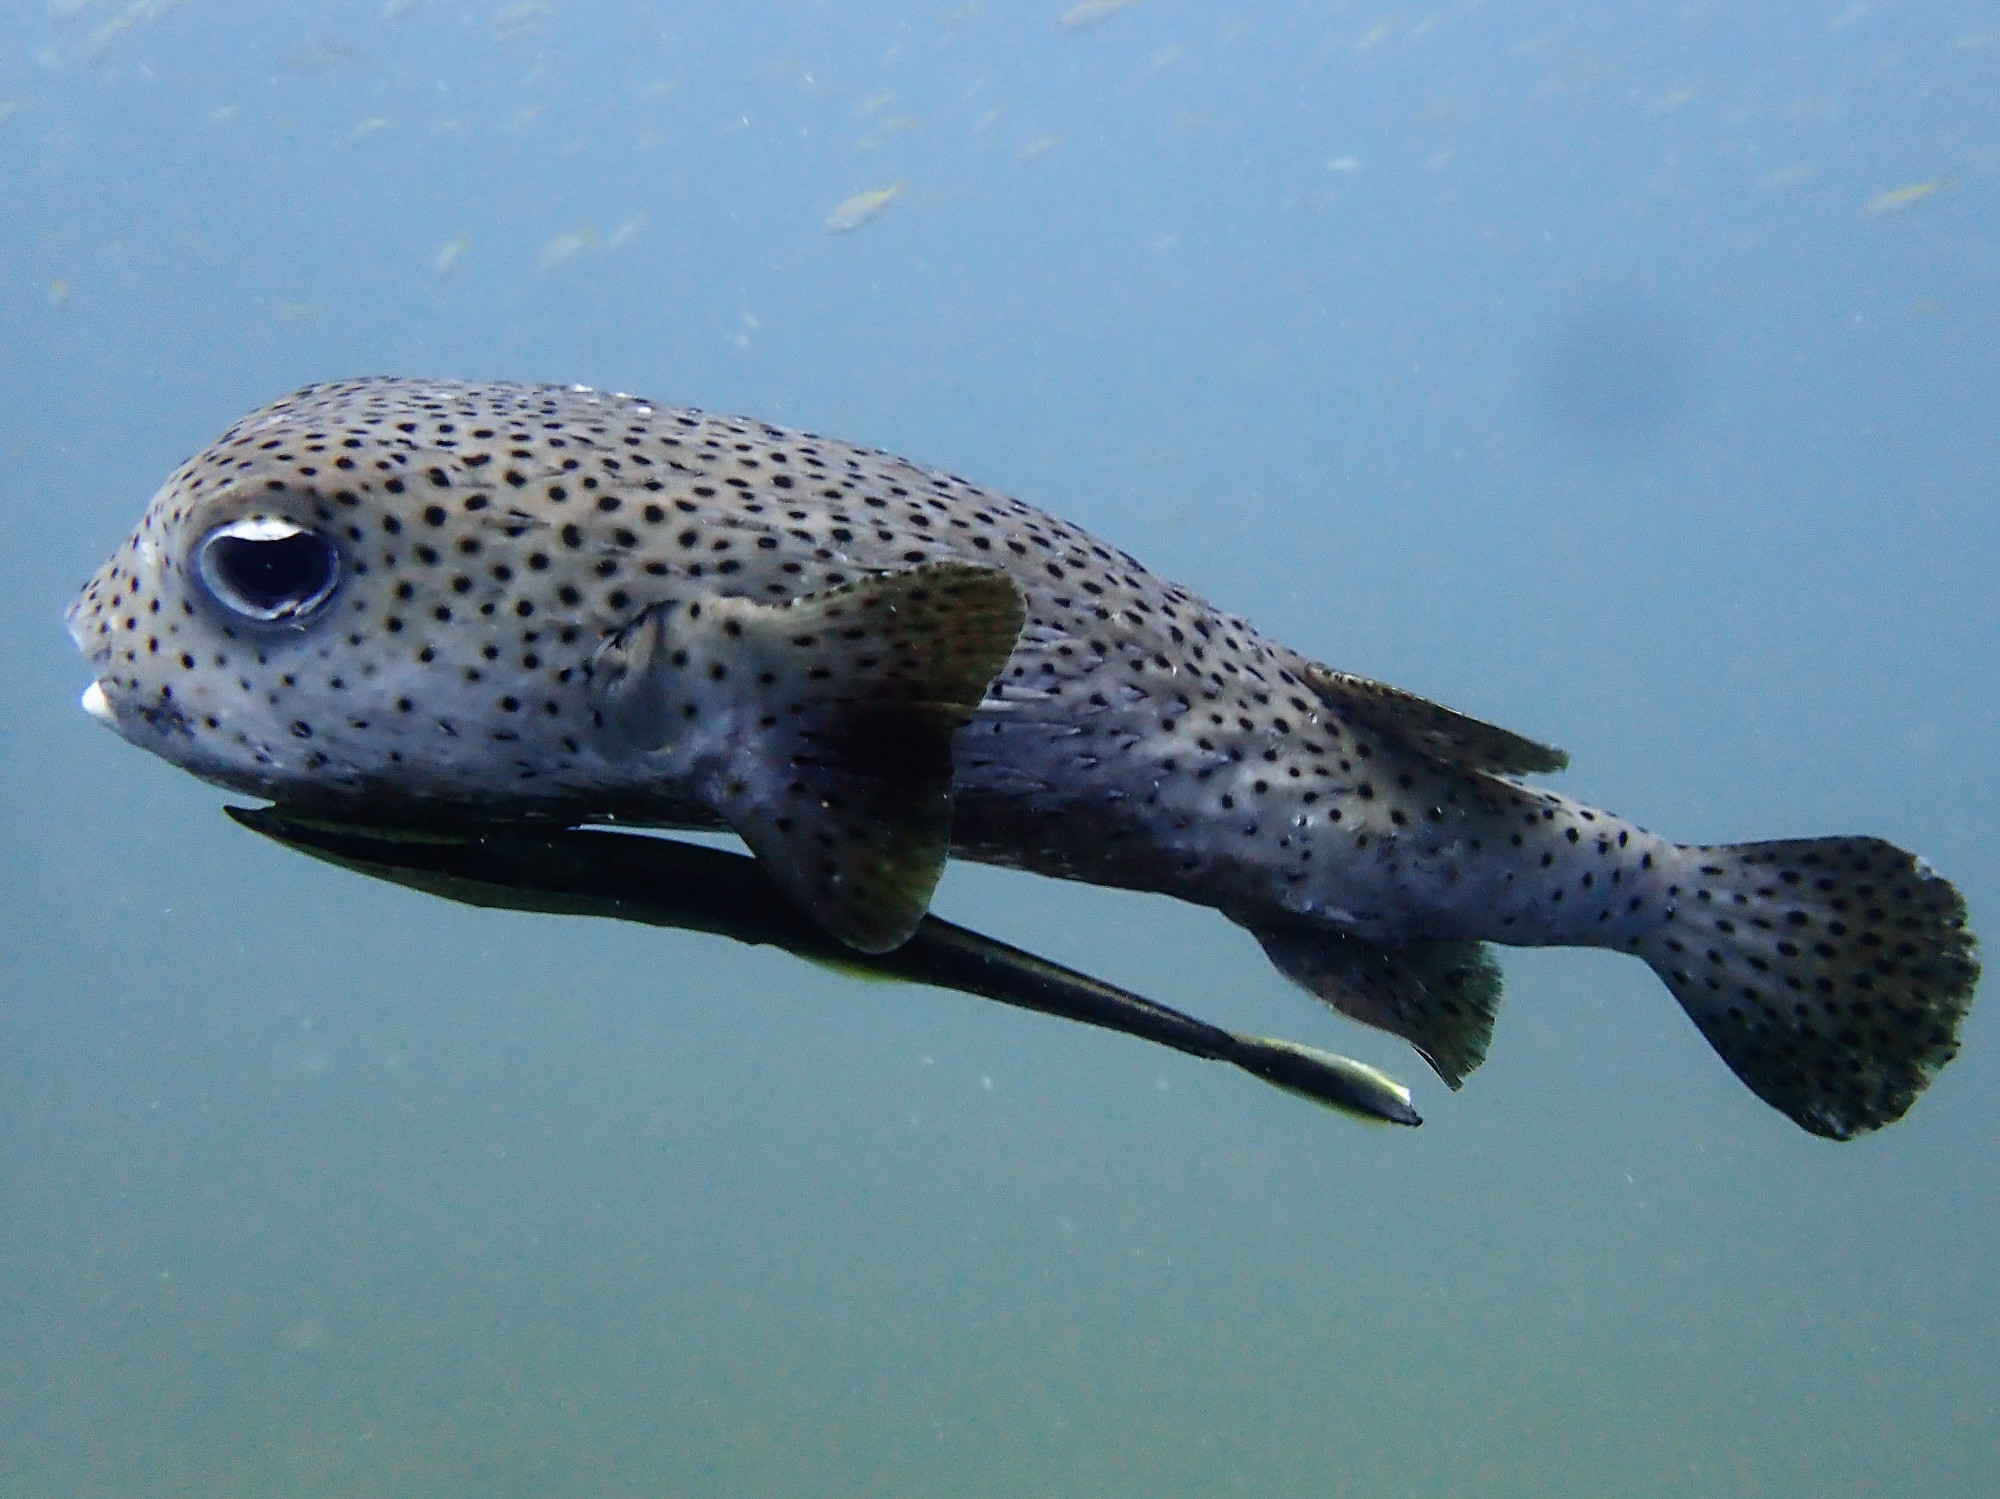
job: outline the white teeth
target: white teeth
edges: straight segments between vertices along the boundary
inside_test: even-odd
[[[80,705],[87,715],[108,727],[116,727],[116,716],[100,684],[93,682],[81,696]]]

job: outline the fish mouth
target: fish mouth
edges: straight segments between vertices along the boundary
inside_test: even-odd
[[[98,631],[90,627],[96,611],[89,609],[95,591],[100,587],[102,573],[76,595],[65,612],[64,622],[74,644],[95,672],[108,668],[111,653]],[[102,677],[97,677],[81,694],[79,705],[90,718],[123,736],[124,730],[120,723],[116,707]]]
[[[101,683],[94,681],[81,695],[80,706],[87,715],[101,724],[116,731],[118,727],[117,715]]]
[[[156,703],[130,693],[114,695],[115,687],[108,691],[105,679],[98,679],[81,693],[78,704],[86,715],[122,739],[160,755],[200,776],[208,773],[194,762],[199,758],[193,724],[179,705],[167,699]]]

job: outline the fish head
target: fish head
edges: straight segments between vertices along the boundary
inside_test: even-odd
[[[66,613],[70,634],[93,667],[94,680],[83,696],[84,709],[126,740],[206,779],[243,791],[285,799],[316,753],[282,687],[307,664],[332,656],[337,616],[357,591],[352,547],[325,514],[326,503],[259,454],[238,467],[198,457],[155,494],[133,533],[81,590]]]
[[[744,424],[585,389],[381,379],[309,387],[248,417],[168,479],[127,541],[72,604],[68,624],[94,669],[83,707],[131,742],[208,781],[341,823],[641,820],[658,826],[734,827],[803,908],[850,947],[885,952],[916,929],[949,851],[953,739],[1010,659],[1025,622],[1025,593],[1005,567],[921,550],[894,569],[861,568],[765,517],[798,481]],[[843,575],[807,592],[789,581],[821,556],[841,561]],[[766,498],[738,470],[773,477]]]
[[[427,780],[449,779],[466,754],[453,746],[454,722],[493,659],[471,578],[492,592],[490,559],[475,556],[487,531],[475,494],[454,492],[449,514],[428,494],[426,433],[343,429],[307,391],[250,416],[175,473],[151,500],[133,533],[81,590],[67,611],[68,629],[94,671],[81,706],[126,740],[210,782],[294,806],[342,806],[389,788],[392,800],[423,799]],[[485,712],[497,694],[481,691],[476,705]]]

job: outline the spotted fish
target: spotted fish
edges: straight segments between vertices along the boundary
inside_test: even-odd
[[[124,737],[207,780],[301,811],[358,821],[604,823],[735,830],[799,907],[856,951],[892,951],[916,929],[948,854],[1215,907],[1254,934],[1282,972],[1342,1012],[1408,1039],[1454,1088],[1485,1054],[1500,983],[1487,943],[1613,947],[1648,961],[1738,1077],[1809,1132],[1843,1139],[1898,1119],[1953,1052],[1979,971],[1960,895],[1917,858],[1870,837],[1686,847],[1519,778],[1564,767],[1562,752],[1288,650],[1073,525],[942,472],[820,436],[586,389],[380,378],[314,385],[248,416],[167,480],[130,538],[71,604],[68,625],[96,674],[83,705]]]

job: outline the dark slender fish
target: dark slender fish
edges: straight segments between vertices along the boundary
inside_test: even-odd
[[[363,827],[283,814],[275,809],[225,808],[238,823],[291,848],[346,869],[478,907],[604,917],[723,936],[751,945],[773,945],[816,963],[869,977],[932,985],[1138,1037],[1198,1058],[1224,1061],[1312,1102],[1365,1119],[1419,1125],[1407,1089],[1365,1063],[1287,1041],[1230,1032],[928,914],[908,941],[888,954],[862,954],[841,943],[791,903],[752,858],[665,838],[604,831],[528,831],[517,828],[443,831]]]

